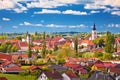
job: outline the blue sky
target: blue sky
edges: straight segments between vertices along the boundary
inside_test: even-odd
[[[73,31],[78,32],[90,32],[94,23],[96,24],[97,31],[100,32],[108,31],[115,32],[120,32],[120,0],[0,0],[0,32],[27,32],[25,31],[32,32],[36,32],[34,31],[41,32],[45,31],[48,32],[69,32]]]

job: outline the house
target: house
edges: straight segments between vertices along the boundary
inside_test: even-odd
[[[15,73],[24,72],[24,68],[23,70],[19,65],[12,63],[14,62],[8,61],[6,61],[0,65],[0,72],[5,73]]]
[[[26,42],[20,42],[20,47],[21,51],[27,51],[28,47],[28,43]]]
[[[100,71],[95,71],[91,77],[90,76],[89,80],[116,80],[113,78],[114,77],[108,74],[104,74]]]
[[[99,60],[98,60],[92,65],[91,69],[94,71],[96,70],[100,70],[104,71],[110,68],[114,68],[117,64],[115,63],[107,62],[103,62]]]
[[[65,80],[81,80],[76,74],[71,71],[68,71],[62,74],[62,75],[64,79]]]
[[[98,70],[102,70],[103,71],[107,68],[103,65],[105,64],[101,61],[99,60],[95,62],[91,68],[93,71]]]
[[[41,73],[37,80],[52,80],[50,79],[55,80],[63,80],[63,78],[61,74],[57,71],[55,70],[51,70],[53,71],[46,71],[42,72],[42,75]]]
[[[54,70],[54,69],[60,71],[66,71],[68,68],[58,65],[51,65],[47,68],[50,68]]]
[[[115,38],[115,41],[117,45],[120,45],[120,38]]]
[[[39,66],[33,65],[27,68],[30,72],[41,71],[42,70],[42,66]]]
[[[120,56],[120,52],[115,52],[111,55],[116,58]]]
[[[42,44],[43,40],[35,40],[34,39],[33,44],[38,46]]]
[[[12,56],[6,53],[4,53],[0,52],[0,61],[5,61],[6,60],[11,61],[12,60]]]
[[[73,71],[78,73],[79,74],[87,74],[88,72],[84,67],[79,64],[75,64],[65,63],[64,66],[72,70]]]
[[[77,68],[76,71],[78,74],[87,74],[88,72],[85,68],[81,67],[82,68]]]

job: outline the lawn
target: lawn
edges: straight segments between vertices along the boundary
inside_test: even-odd
[[[21,66],[21,68],[26,69],[31,66]]]
[[[4,74],[0,73],[0,77],[5,77],[9,80],[36,80],[36,76],[29,75],[25,76],[22,76],[18,74]]]

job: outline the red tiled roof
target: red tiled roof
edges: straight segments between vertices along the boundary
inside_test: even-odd
[[[75,69],[78,70],[83,74],[89,73],[88,72],[88,71],[82,67],[82,68]]]
[[[6,41],[2,39],[1,40],[0,38],[0,43],[2,43]]]
[[[44,72],[47,77],[50,78],[57,79],[62,78],[61,74],[57,71],[55,70],[51,71],[46,71]]]
[[[52,41],[58,41],[63,37],[58,36],[53,38],[52,37]]]
[[[64,73],[71,78],[79,78],[76,74],[71,71],[68,71]]]
[[[120,74],[120,69],[116,68],[110,68],[110,72],[116,73]]]
[[[120,41],[120,38],[115,38],[115,41]]]
[[[9,71],[23,71],[25,70],[17,66],[13,66],[4,70]]]
[[[81,44],[82,43],[86,44],[90,46],[96,45],[90,40],[81,40]]]
[[[11,61],[12,60],[12,56],[8,54],[2,53],[0,53],[0,59],[5,59]]]
[[[28,47],[28,43],[26,42],[20,42],[20,47]]]
[[[19,43],[21,41],[19,40],[10,40],[7,42],[14,43]]]
[[[116,66],[117,64],[109,62],[104,62],[104,66],[107,67],[112,67],[112,68]]]
[[[21,53],[23,54],[17,53],[19,54],[13,54],[12,56],[12,60],[14,60],[18,58],[20,56],[23,58],[27,58],[27,53]],[[34,53],[32,53],[32,57],[35,57],[37,55]]]
[[[30,70],[38,69],[42,69],[42,66],[37,66],[33,65],[27,68]]]
[[[66,62],[64,65],[64,66],[72,69],[72,70],[76,70],[77,68],[81,68],[82,66],[78,64],[71,64]]]
[[[34,46],[33,49],[37,50],[41,50],[42,47],[38,46]]]
[[[11,61],[6,61],[0,65],[2,65],[2,67],[4,67],[12,63]]]

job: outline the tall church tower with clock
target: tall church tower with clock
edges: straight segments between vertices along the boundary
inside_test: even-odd
[[[91,40],[95,40],[97,38],[97,34],[95,22],[93,26],[92,33]]]

